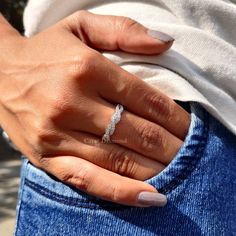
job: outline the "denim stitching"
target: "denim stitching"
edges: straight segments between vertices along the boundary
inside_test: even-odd
[[[166,185],[163,187],[158,189],[159,192],[165,194],[169,193],[175,188],[183,181],[187,178],[187,177],[195,168],[200,159],[201,155],[202,156],[206,146],[208,136],[209,124],[209,116],[203,108],[203,115],[204,113],[203,120],[204,128],[203,132],[201,136],[202,140],[196,144],[197,146],[197,147],[194,152],[195,158],[193,162],[191,159],[192,165],[190,166],[185,167],[183,172],[182,170],[178,176],[177,176],[171,181]]]
[[[86,199],[80,199],[71,197],[67,197],[53,192],[47,189],[42,186],[35,183],[31,181],[26,178],[25,181],[25,186],[27,186],[31,189],[40,194],[50,199],[63,204],[72,206],[89,208],[94,209],[101,209],[105,208],[114,209],[124,209],[128,208],[127,206],[123,206],[115,203],[110,204],[110,205],[105,202],[105,200],[103,203],[103,200],[97,200],[95,199],[90,201]]]
[[[18,197],[18,202],[19,206],[18,210],[16,214],[16,220],[15,227],[13,235],[17,235],[18,233],[19,226],[19,222],[21,215],[20,217],[21,212],[22,204],[23,195],[25,190],[23,186],[25,185],[26,177],[28,170],[27,166],[25,166],[23,162],[26,160],[22,159],[21,174],[21,178],[20,189],[17,191],[21,191]]]

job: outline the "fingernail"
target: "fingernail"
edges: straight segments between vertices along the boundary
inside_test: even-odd
[[[164,195],[159,193],[147,192],[140,192],[137,199],[139,204],[141,204],[147,206],[157,206],[162,207],[166,205],[167,203],[167,197]]]
[[[175,39],[169,35],[165,33],[158,31],[152,30],[148,30],[147,33],[148,35],[154,38],[166,43],[174,41]]]

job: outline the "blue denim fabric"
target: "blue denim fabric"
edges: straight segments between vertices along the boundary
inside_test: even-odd
[[[66,185],[49,175],[31,165],[27,160],[23,160],[21,187],[19,193],[19,203],[17,209],[17,220],[15,236],[45,236],[112,235],[146,235],[151,236],[155,235],[164,236],[176,235],[181,236],[195,235],[224,236],[236,235],[236,137],[197,104],[191,104],[191,125],[183,146],[168,167],[161,173],[147,181],[168,197],[168,204],[162,208],[153,207],[149,208],[136,208],[123,206],[98,199]]]

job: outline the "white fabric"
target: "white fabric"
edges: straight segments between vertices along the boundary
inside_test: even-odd
[[[174,99],[185,101],[195,101],[201,103],[211,114],[217,118],[236,135],[236,23],[236,1],[218,0],[140,0],[133,1],[87,0],[30,0],[26,9],[24,17],[25,32],[26,36],[31,36],[39,32],[72,13],[81,9],[86,9],[99,14],[119,15],[131,17],[150,28],[165,32],[173,36],[176,40],[171,50],[160,56],[147,56],[133,55],[121,52],[115,53],[104,53],[108,58],[120,65],[125,69],[150,83],[160,89]]]

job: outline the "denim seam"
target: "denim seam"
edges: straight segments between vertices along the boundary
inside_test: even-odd
[[[67,197],[53,192],[47,189],[42,186],[35,183],[31,181],[26,178],[25,181],[25,186],[29,187],[31,189],[35,192],[56,202],[77,207],[81,207],[95,209],[101,209],[105,208],[114,209],[119,209],[123,208],[124,209],[129,208],[126,206],[118,205],[114,205],[114,203],[110,205],[108,204],[104,204],[106,203],[101,201],[103,200],[91,200],[91,201],[84,199],[79,199],[72,197]]]
[[[26,177],[28,171],[27,164],[25,167],[23,163],[25,160],[23,160],[22,163],[22,168],[21,173],[22,173],[20,186],[19,190],[21,191],[18,197],[19,201],[18,203],[19,207],[17,210],[16,220],[15,227],[13,235],[17,235],[17,231],[19,228],[19,222],[22,205],[22,202],[23,196],[25,189],[23,186],[25,185]]]
[[[183,171],[170,182],[162,188],[158,189],[160,193],[166,194],[170,193],[173,190],[181,183],[185,180],[190,173],[194,170],[196,166],[203,154],[206,147],[207,139],[208,139],[209,123],[209,117],[206,112],[207,111],[203,110],[203,115],[204,113],[203,119],[203,123],[204,125],[203,130],[204,128],[202,135],[201,134],[202,139],[197,145],[197,147],[194,152],[193,154],[195,157],[194,161],[192,161],[192,165],[185,168],[184,167],[184,171]]]

